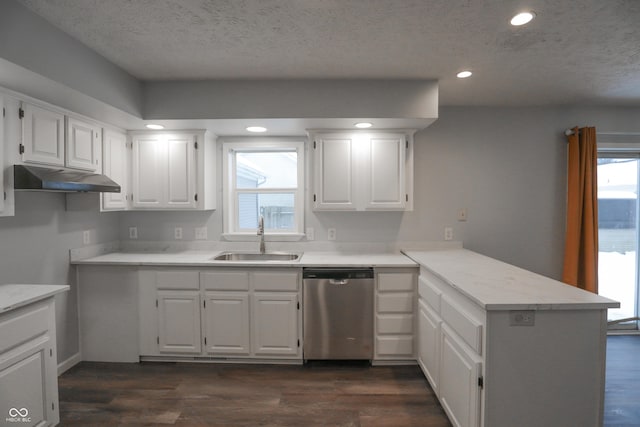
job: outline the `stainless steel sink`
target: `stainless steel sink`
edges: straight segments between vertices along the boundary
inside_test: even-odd
[[[212,260],[221,261],[256,261],[260,262],[279,261],[298,261],[302,255],[302,253],[271,252],[263,253],[228,252],[223,252],[212,258]]]

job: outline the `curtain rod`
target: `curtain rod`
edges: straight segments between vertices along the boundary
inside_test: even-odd
[[[569,136],[574,134],[574,133],[573,129],[566,129],[564,132],[565,136]],[[578,134],[580,131],[581,130],[578,130]]]

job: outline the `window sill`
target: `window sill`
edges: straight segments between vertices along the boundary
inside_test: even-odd
[[[264,237],[266,242],[291,242],[298,241],[302,240],[305,236],[305,234],[297,233],[285,233],[281,234],[273,233],[266,233]],[[223,240],[230,241],[236,241],[243,242],[241,241],[253,242],[259,240],[259,236],[254,233],[223,233],[221,236]]]

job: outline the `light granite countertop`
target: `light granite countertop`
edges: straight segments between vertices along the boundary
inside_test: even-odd
[[[346,252],[304,252],[301,258],[296,261],[218,261],[211,259],[222,251],[188,251],[175,252],[114,252],[83,259],[70,261],[74,265],[111,265],[144,266],[183,266],[210,267],[214,266],[274,267],[332,267],[336,266],[345,267],[417,267],[417,263],[401,253],[383,253],[361,254]]]
[[[620,303],[532,272],[465,249],[452,249],[450,250],[418,251],[405,251],[406,255],[434,274],[450,286],[456,289],[486,310],[549,310],[602,309],[619,307]]]
[[[52,296],[59,293],[67,291],[71,288],[67,285],[52,285],[30,284],[4,284],[0,286],[0,314]]]

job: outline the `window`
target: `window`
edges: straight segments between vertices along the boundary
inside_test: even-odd
[[[304,142],[279,138],[270,140],[234,140],[234,142],[223,142],[223,218],[226,237],[252,236],[256,234],[260,215],[264,218],[265,231],[267,235],[299,237],[303,234],[304,204]]]

